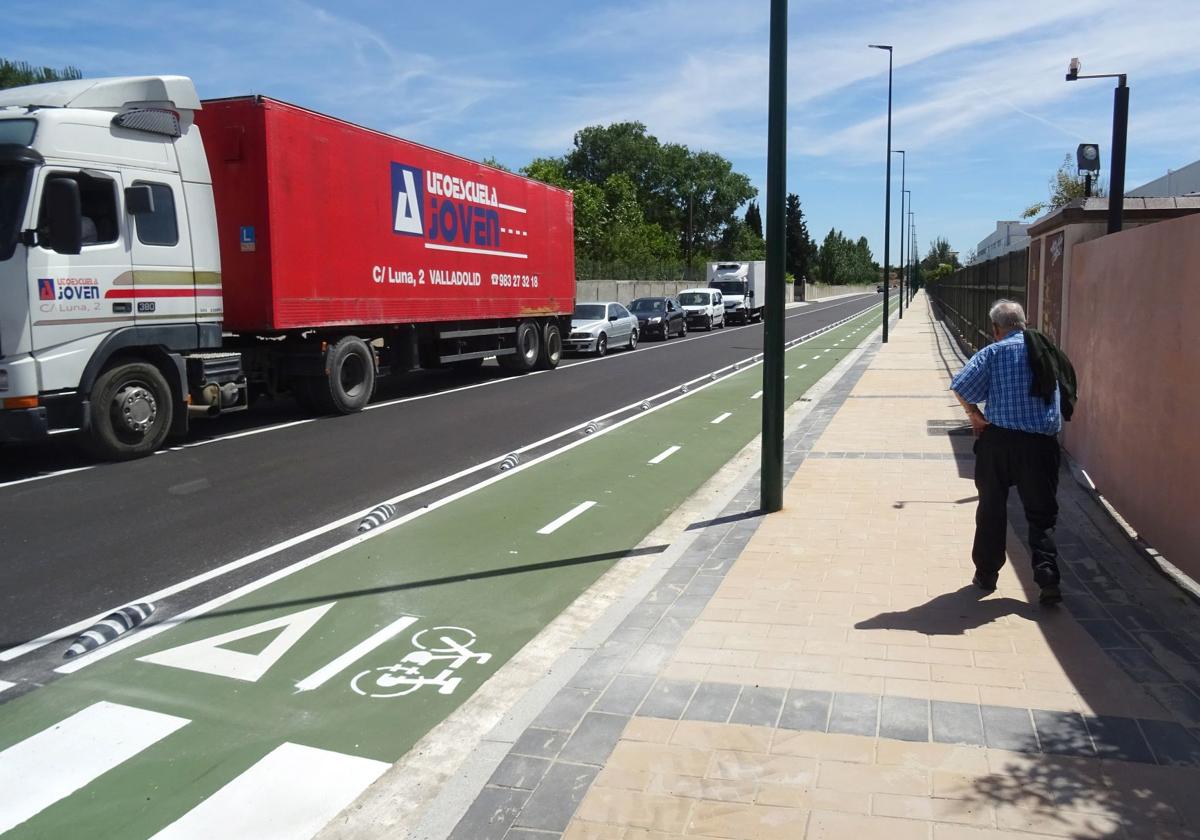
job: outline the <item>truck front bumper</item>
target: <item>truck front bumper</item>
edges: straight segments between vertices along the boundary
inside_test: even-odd
[[[40,406],[35,408],[23,409],[8,409],[0,410],[0,442],[10,441],[14,442],[39,440],[48,436],[49,428],[45,407]]]

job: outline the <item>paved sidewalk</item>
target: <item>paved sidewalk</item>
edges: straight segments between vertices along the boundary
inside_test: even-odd
[[[868,350],[789,438],[785,511],[764,518],[756,512],[757,478],[700,536],[517,741],[454,831],[453,840],[666,840],[673,837],[983,840],[1050,836],[1084,838],[1200,838],[1200,610],[1145,564],[1093,500],[1063,472],[1059,537],[1064,556],[1064,607],[1038,607],[1025,543],[1010,529],[1009,557],[994,595],[970,587],[974,502],[972,439],[947,383],[961,361],[920,295],[882,348]]]

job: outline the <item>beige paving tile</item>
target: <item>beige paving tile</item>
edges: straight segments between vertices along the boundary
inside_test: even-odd
[[[820,764],[817,787],[841,791],[873,794],[890,793],[928,796],[931,792],[931,777],[928,770],[906,766],[890,765],[862,766],[858,764],[824,759]]]
[[[587,794],[576,813],[576,820],[627,827],[637,827],[665,831],[681,832],[686,824],[694,801],[686,798],[654,795],[632,791],[592,787]]]
[[[809,840],[928,840],[931,828],[930,822],[882,817],[854,815],[830,811],[813,811],[809,819],[807,833],[803,836]]]
[[[864,736],[810,732],[798,732],[787,730],[778,730],[775,734],[770,749],[772,755],[791,755],[834,760],[864,764],[871,763],[874,759],[876,739]]]

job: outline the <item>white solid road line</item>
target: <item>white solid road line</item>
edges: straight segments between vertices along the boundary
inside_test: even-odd
[[[597,504],[595,501],[585,501],[564,514],[560,516],[536,532],[541,535],[548,535],[553,533],[566,524]]]
[[[0,693],[1,693],[15,686],[17,684],[15,683],[3,680],[0,680]]]
[[[0,752],[0,834],[17,826],[189,723],[188,719],[109,702],[103,701],[86,708],[60,722]]]
[[[212,838],[228,838],[240,840],[303,840],[314,836],[390,767],[388,763],[285,742],[172,824],[156,834],[151,840],[208,840]]]
[[[590,436],[579,437],[555,450],[542,454],[507,471],[496,474],[386,523],[378,528],[356,536],[255,580],[170,618],[119,639],[54,669],[56,673],[73,673],[133,645],[138,644],[199,615],[205,614],[239,598],[338,554],[360,543],[373,538],[564,453],[711,387],[724,379],[707,381],[681,394],[674,389],[663,394],[674,393],[672,397],[644,411],[603,427]],[[62,628],[24,645],[20,654],[17,647],[0,653],[0,661],[13,658],[75,632],[70,628]],[[338,525],[361,518],[365,511],[314,530],[310,534],[323,533]],[[794,341],[791,347],[798,347],[818,337],[824,329]],[[276,547],[268,547],[256,553],[259,557],[273,554]],[[872,307],[843,319],[849,321],[869,313]],[[98,619],[92,619],[72,626],[83,630]],[[244,558],[221,568],[234,568],[247,564]],[[478,465],[459,472],[456,476],[462,476],[479,469]],[[746,359],[744,370],[762,363]],[[428,486],[440,486],[452,479],[447,477]],[[176,592],[189,587],[178,584],[171,588]],[[293,538],[286,543],[293,545],[306,540]],[[545,440],[550,440],[564,436],[564,431]],[[419,493],[419,488],[398,499]],[[496,463],[502,459],[498,457],[485,463]],[[568,432],[583,428],[581,423]],[[111,609],[99,615],[106,615]],[[145,598],[136,601],[155,599]]]
[[[662,462],[681,449],[681,447],[677,445],[673,445],[668,448],[653,458],[648,461],[648,464],[654,465]]]
[[[724,412],[712,420],[711,423],[715,425],[722,423],[731,416],[731,412]]]
[[[375,633],[295,685],[298,692],[310,691],[319,687],[368,653],[391,639],[417,621],[415,616],[403,616]]]
[[[757,400],[762,396],[763,392],[761,389],[753,394],[749,397],[753,400]]]
[[[96,468],[93,466],[85,466],[83,467],[73,468],[50,472],[26,478],[14,480],[8,482],[0,483],[0,489],[61,476],[74,473],[90,470]]]

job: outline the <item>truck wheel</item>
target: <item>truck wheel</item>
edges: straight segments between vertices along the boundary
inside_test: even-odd
[[[516,353],[498,357],[503,367],[513,372],[526,372],[535,368],[539,360],[542,342],[538,325],[533,321],[526,320],[519,323],[514,336]]]
[[[538,369],[553,369],[557,367],[562,357],[562,342],[560,326],[555,322],[550,320],[545,326],[541,350],[538,363]]]
[[[171,427],[175,408],[174,398],[166,379],[155,366],[144,362],[132,362],[113,367],[99,376],[92,391],[89,407],[90,419],[89,433],[84,439],[85,446],[95,456],[111,460],[129,460],[152,453],[163,443]]]
[[[326,375],[311,378],[308,384],[309,395],[317,409],[326,413],[348,414],[358,412],[367,405],[373,393],[375,384],[375,369],[373,353],[365,341],[354,336],[345,336],[327,350],[325,363]]]

